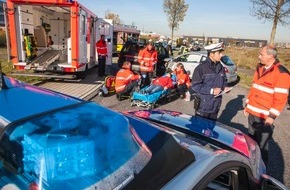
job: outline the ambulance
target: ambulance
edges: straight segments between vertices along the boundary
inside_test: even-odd
[[[113,27],[112,20],[104,19],[100,18],[87,8],[75,0],[7,0],[6,5],[4,5],[5,19],[6,24],[9,56],[10,60],[13,64],[13,68],[17,71],[28,71],[26,72],[21,72],[21,75],[56,77],[66,75],[70,77],[84,78],[89,69],[97,65],[97,56],[95,44],[99,40],[101,35],[105,35],[106,37],[108,52],[107,64],[112,64],[112,49]]]

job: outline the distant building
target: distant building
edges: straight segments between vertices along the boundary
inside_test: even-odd
[[[267,40],[248,39],[232,38],[221,38],[221,42],[222,42],[226,43],[224,44],[228,46],[247,47],[262,47],[262,46],[267,44]]]
[[[140,38],[146,39],[150,39],[154,41],[157,41],[159,39],[160,35],[154,32],[150,32],[146,33],[147,32],[141,32],[140,34]]]
[[[266,44],[267,44],[267,40],[248,39],[236,38],[230,38],[216,37],[198,36],[185,36],[178,38],[180,40],[176,40],[181,44],[177,44],[180,46],[185,41],[189,43],[190,44],[200,44],[207,45],[213,43],[215,43],[224,42],[226,46],[246,47],[261,47]]]

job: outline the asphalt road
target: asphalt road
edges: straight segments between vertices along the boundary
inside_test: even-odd
[[[287,110],[288,105],[287,105],[280,116],[275,120],[276,126],[274,133],[273,141],[271,141],[270,148],[268,174],[282,182],[290,189],[290,150],[289,152],[290,132],[289,128],[290,126],[290,110]],[[223,103],[219,115],[218,121],[233,127],[239,129],[244,132],[247,132],[247,118],[243,114],[243,103],[248,92],[248,89],[238,85],[231,92],[227,94],[223,95]],[[143,108],[135,107],[131,107],[129,100],[118,101],[115,95],[106,97],[102,97],[96,96],[91,100],[100,104],[117,111],[134,110],[145,109]],[[193,114],[193,102],[187,102],[178,98],[170,102],[160,101],[157,108],[177,111],[189,114]]]

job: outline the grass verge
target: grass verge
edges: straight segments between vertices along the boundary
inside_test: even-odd
[[[246,88],[250,88],[252,84],[253,78],[253,76],[248,75],[250,74],[244,73],[239,72],[238,75],[239,79],[239,83],[238,84]]]

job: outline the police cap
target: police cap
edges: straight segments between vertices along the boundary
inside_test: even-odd
[[[204,49],[211,52],[220,51],[224,51],[224,45],[221,41],[221,43],[214,44],[210,44],[210,45],[204,47]]]

